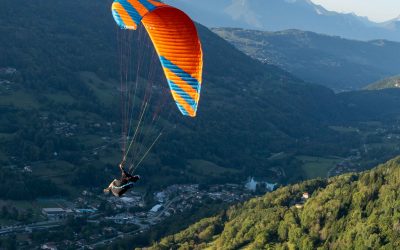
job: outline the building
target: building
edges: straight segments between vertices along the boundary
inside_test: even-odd
[[[265,182],[266,189],[271,192],[274,191],[277,185],[276,183],[271,183]]]
[[[73,213],[74,212],[70,209],[56,208],[43,208],[42,210],[42,214],[43,214],[50,220],[58,220],[66,218],[68,215]]]
[[[57,250],[57,248],[55,244],[53,243],[49,243],[51,242],[47,243],[46,243],[41,246],[41,249],[50,250]]]
[[[166,196],[165,192],[159,192],[155,193],[156,200],[161,203],[163,203],[166,198]]]
[[[245,187],[246,189],[251,191],[255,191],[257,186],[257,182],[253,179],[255,178],[251,178],[245,185]]]
[[[302,204],[297,204],[294,206],[298,209],[302,209],[304,205]]]
[[[17,70],[15,68],[7,67],[5,68],[0,68],[0,74],[12,74],[16,73]]]
[[[309,194],[310,193],[306,192],[304,194],[303,192],[302,198],[306,200],[309,199]]]
[[[245,188],[250,191],[256,191],[258,184],[261,188],[265,188],[267,191],[271,191],[270,192],[275,190],[275,187],[278,185],[275,183],[269,183],[265,181],[261,181],[261,182],[256,181],[252,176],[246,184],[245,183]]]
[[[25,166],[23,171],[28,173],[32,173],[32,171],[31,166]]]
[[[91,196],[94,194],[90,192],[86,190],[85,189],[82,193],[83,196]]]
[[[150,213],[157,213],[163,206],[160,204],[156,204],[158,205],[153,206],[151,210],[150,209]]]
[[[135,202],[136,200],[134,198],[130,197],[123,197],[119,199],[124,203],[131,204]]]
[[[122,213],[117,215],[116,215],[112,217],[105,217],[106,220],[111,220],[115,223],[120,224],[125,224],[129,223],[133,224],[135,221],[135,216],[129,213]]]
[[[94,214],[98,211],[97,210],[96,208],[86,209],[88,208],[82,209],[84,208],[80,208],[78,209],[74,209],[74,210],[77,215],[78,216],[82,216]]]

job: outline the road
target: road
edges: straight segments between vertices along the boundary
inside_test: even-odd
[[[160,211],[159,212],[154,218],[154,220],[158,220],[163,213],[168,210],[172,203],[173,203],[179,200],[179,197],[175,197],[164,205],[163,204],[163,209]]]
[[[143,226],[142,224],[142,227],[136,230],[118,235],[114,237],[100,241],[96,243],[89,245],[86,246],[80,249],[85,249],[85,247],[87,247],[96,248],[96,247],[112,243],[113,242],[118,239],[122,239],[127,236],[131,236],[136,235],[140,233],[144,233],[142,232],[145,231],[149,229],[149,226],[145,225]]]
[[[24,232],[28,232],[36,230],[43,230],[58,227],[62,225],[64,223],[61,221],[47,221],[43,222],[40,222],[26,225],[14,226],[6,227],[2,227],[0,230],[0,235],[2,235],[12,233]]]

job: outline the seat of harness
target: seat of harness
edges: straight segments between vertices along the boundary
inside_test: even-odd
[[[123,189],[128,187],[132,187],[134,184],[134,182],[129,182],[123,185],[119,186],[112,185],[112,188],[117,189]]]

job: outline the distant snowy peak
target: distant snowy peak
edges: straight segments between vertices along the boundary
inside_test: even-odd
[[[400,32],[400,14],[399,16],[388,21],[381,24],[381,26],[388,29],[393,30]]]
[[[242,20],[249,25],[254,27],[255,28],[262,29],[263,25],[260,19],[257,14],[252,10],[250,4],[249,6],[248,0],[232,0],[232,3],[227,7],[224,10],[225,13],[232,17],[233,20]]]
[[[310,0],[284,0],[284,2],[290,3],[292,4],[297,3],[311,5],[311,6],[316,5]]]
[[[230,27],[271,31],[275,31],[291,29],[296,29],[360,40],[367,40],[384,39],[396,41],[400,41],[400,17],[387,22],[381,23],[372,22],[368,18],[358,16],[353,13],[349,13],[345,14],[327,10],[322,6],[314,3],[310,0],[165,0],[165,2],[184,10],[193,19],[209,27]]]
[[[315,7],[315,12],[319,15],[325,15],[325,12],[323,11],[321,11],[321,9],[317,7]]]
[[[268,29],[268,25],[264,23],[265,17],[269,12],[274,14],[275,9],[281,11],[286,9],[291,12],[296,14],[300,14],[311,13],[319,15],[330,15],[336,12],[331,12],[327,10],[321,6],[315,4],[309,0],[241,0],[231,0],[227,1],[230,2],[226,8],[222,11],[229,16],[234,20],[238,21],[239,20],[250,26],[254,28],[261,29]]]
[[[400,14],[399,16],[391,20],[391,22],[398,25],[399,27],[400,25]]]
[[[327,15],[331,14],[331,12],[327,10],[322,6],[314,3],[310,0],[283,0],[287,3],[295,4],[299,4],[307,7],[311,10],[312,9],[314,10],[316,14],[321,15]]]

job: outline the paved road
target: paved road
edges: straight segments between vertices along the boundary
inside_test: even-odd
[[[112,238],[106,239],[90,245],[87,245],[87,247],[91,247],[94,248],[100,246],[108,244],[110,244],[113,242],[118,239],[122,239],[126,236],[132,236],[143,232],[144,231],[149,229],[149,226],[144,226],[136,230],[126,233],[121,234]],[[84,247],[80,249],[85,249]]]
[[[64,223],[61,221],[44,221],[46,222],[41,222],[25,225],[16,226],[4,227],[0,229],[0,235],[12,233],[24,232],[24,231],[28,232],[36,230],[44,230],[46,229],[58,227],[62,225]]]

